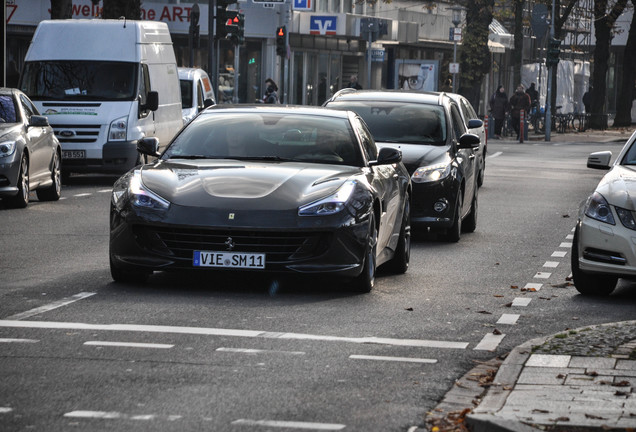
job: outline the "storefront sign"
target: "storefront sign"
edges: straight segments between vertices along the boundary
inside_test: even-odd
[[[371,60],[375,62],[384,62],[385,50],[384,48],[379,48],[381,49],[371,49]]]
[[[310,18],[310,34],[325,35],[336,35],[337,27],[337,16],[319,16],[315,15]]]
[[[313,7],[312,0],[293,0],[293,9],[296,10],[303,11],[307,11],[312,10]]]

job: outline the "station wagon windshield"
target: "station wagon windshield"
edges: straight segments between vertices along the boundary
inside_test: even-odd
[[[136,87],[137,67],[136,63],[104,61],[63,61],[39,61],[26,63],[20,88],[33,100],[92,100],[115,101],[128,101],[136,99],[137,95]]]

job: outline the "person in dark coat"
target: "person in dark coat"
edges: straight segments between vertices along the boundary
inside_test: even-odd
[[[358,82],[358,76],[355,74],[350,76],[350,81],[347,85],[347,88],[353,88],[357,90],[361,90],[363,88],[362,87]]]
[[[496,139],[501,139],[501,133],[503,125],[505,120],[506,114],[509,110],[508,98],[503,85],[499,85],[496,91],[492,96],[490,100],[490,108],[493,118],[495,119],[494,124],[494,135]]]
[[[263,103],[270,104],[275,104],[279,103],[279,99],[277,93],[278,88],[275,82],[271,78],[267,78],[265,82],[266,86],[266,91],[263,97]]]
[[[591,111],[591,99],[592,99],[591,95],[592,91],[592,87],[590,86],[588,90],[583,95],[582,100],[585,110],[585,111],[588,115]]]
[[[536,85],[533,81],[530,86],[526,91],[526,92],[530,97],[531,103],[531,107],[537,107],[538,105],[539,94],[535,86]]]
[[[517,135],[517,139],[519,139],[520,129],[520,124],[521,110],[525,111],[526,121],[531,105],[530,96],[526,93],[523,85],[519,84],[515,92],[510,100],[511,114],[511,118],[514,129]]]

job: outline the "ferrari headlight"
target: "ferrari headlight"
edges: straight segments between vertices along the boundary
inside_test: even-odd
[[[608,224],[615,225],[615,221],[613,216],[609,205],[605,198],[598,192],[594,192],[587,200],[585,207],[585,215],[591,218]]]
[[[0,142],[0,158],[9,156],[13,154],[15,150],[16,146],[16,145],[15,141],[3,141],[5,142]]]
[[[127,117],[121,117],[111,122],[109,130],[109,141],[125,141],[127,134]]]
[[[451,171],[451,165],[448,163],[442,163],[418,168],[413,174],[411,178],[413,182],[420,183],[425,183],[438,181],[443,179],[449,176]]]
[[[300,207],[299,210],[299,215],[304,216],[318,216],[329,215],[337,213],[344,209],[345,205],[352,195],[356,186],[356,182],[351,180],[346,182],[333,194],[328,197]]]
[[[636,221],[634,220],[633,213],[629,210],[617,207],[615,207],[616,211],[621,222],[625,227],[632,230],[636,230]]]
[[[122,205],[123,200],[127,197],[129,198],[132,205],[139,208],[159,210],[165,210],[169,208],[170,202],[151,191],[144,186],[141,180],[141,172],[137,169],[130,178],[127,189],[119,188],[114,188],[112,195],[113,203],[118,207]]]

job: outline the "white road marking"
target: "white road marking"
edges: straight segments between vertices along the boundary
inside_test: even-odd
[[[289,333],[269,332],[253,330],[246,330],[211,328],[164,326],[124,324],[95,324],[60,322],[37,321],[0,320],[0,327],[78,330],[105,331],[118,331],[187,334],[214,336],[245,337],[273,339],[298,340],[308,340],[365,344],[372,344],[437,348],[466,349],[468,343],[464,342],[406,339],[381,338],[375,337],[347,337]]]
[[[497,157],[503,154],[503,152],[497,152],[493,154],[486,157],[486,159],[496,158]]]
[[[503,314],[497,322],[497,324],[513,325],[516,324],[521,315],[518,314]]]
[[[0,407],[0,414],[4,414],[9,413],[13,411],[13,408],[7,407]]]
[[[20,339],[4,338],[0,338],[0,343],[38,343],[39,341],[40,340],[30,339]]]
[[[117,419],[122,418],[122,414],[117,412],[92,411],[84,411],[80,410],[78,411],[74,411],[67,413],[63,415],[64,417],[81,418],[87,418],[108,419]]]
[[[92,193],[79,193],[81,194],[76,194],[72,196],[74,197],[83,197],[92,195]]]
[[[531,298],[523,297],[518,297],[513,300],[512,305],[514,307],[524,307],[528,306],[532,299]]]
[[[340,424],[318,423],[309,422],[289,421],[263,420],[259,420],[239,419],[232,422],[231,425],[254,426],[279,427],[280,428],[291,428],[313,430],[343,430],[347,425]]]
[[[216,349],[216,351],[221,352],[242,353],[249,354],[272,353],[279,354],[302,355],[306,354],[305,352],[297,351],[284,351],[268,350],[256,349],[234,348],[229,348],[221,347]]]
[[[566,240],[573,240],[574,236],[573,234],[570,234],[566,236]]]
[[[556,268],[561,263],[554,261],[548,261],[544,263],[543,267],[550,268]]]
[[[542,288],[542,284],[538,283],[527,283],[524,288],[527,289],[533,289],[537,291],[538,291]]]
[[[112,188],[108,188],[110,189],[103,189],[96,191],[99,193],[108,193],[112,192]]]
[[[494,351],[501,342],[505,336],[505,334],[496,335],[492,333],[487,333],[477,346],[473,350],[479,350]]]
[[[537,272],[534,277],[534,278],[543,279],[548,279],[551,275],[551,273],[547,272]]]
[[[561,248],[572,248],[572,242],[563,242],[558,246]]]
[[[6,318],[6,320],[10,321],[15,320],[21,320],[27,318],[46,312],[68,305],[82,299],[87,298],[96,294],[96,293],[85,292],[81,292],[75,295],[60,300],[56,302],[23,312]]]
[[[554,251],[551,256],[557,258],[562,258],[566,256],[567,252],[565,251]]]
[[[380,356],[358,355],[350,355],[349,358],[352,359],[373,360],[384,361],[407,362],[418,363],[427,363],[432,364],[437,363],[437,359],[416,358],[398,357]]]
[[[88,341],[84,343],[84,345],[93,346],[100,346],[123,347],[145,348],[164,349],[169,349],[174,347],[174,345],[164,344],[142,343],[119,342],[97,341]]]
[[[157,416],[153,414],[148,414],[150,415],[135,415],[130,417],[131,420],[153,420],[158,417]]]

